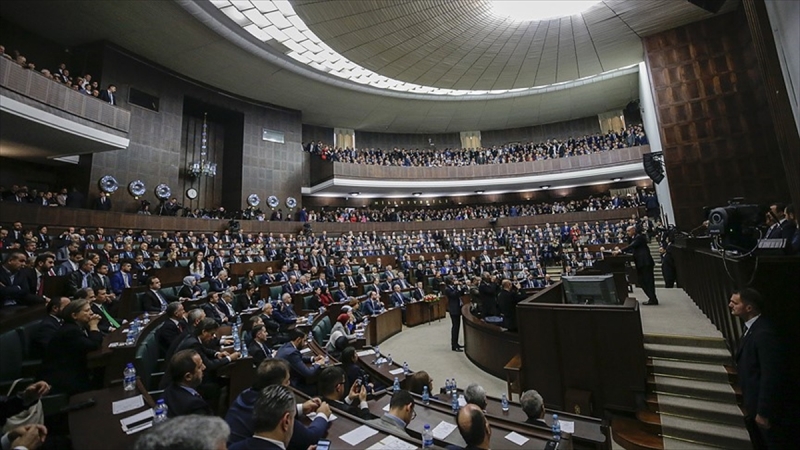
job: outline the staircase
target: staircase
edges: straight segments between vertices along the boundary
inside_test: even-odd
[[[659,244],[654,238],[648,245],[650,252],[655,263],[654,272],[655,288],[665,288],[665,283],[662,270],[661,269],[661,258],[659,250]]]
[[[636,419],[615,418],[612,425],[615,442],[626,449],[651,449],[664,450],[717,448],[734,449],[752,449],[738,403],[740,395],[729,351],[723,338],[696,337],[644,334],[648,370],[647,391],[644,407],[636,413]]]
[[[561,279],[562,272],[562,268],[559,264],[554,266],[547,266],[545,269],[545,273],[550,276],[551,280],[554,282],[562,280]]]

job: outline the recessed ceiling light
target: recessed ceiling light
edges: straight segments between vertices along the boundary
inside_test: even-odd
[[[476,190],[475,193],[478,194],[482,194],[486,191],[482,190]]]
[[[616,182],[621,181],[622,178],[620,177],[614,177],[616,178],[612,178],[612,181]]]
[[[415,192],[411,194],[414,195],[412,196],[418,197],[422,195],[422,193],[420,192]]]
[[[352,196],[359,196],[360,194],[360,192],[350,192],[349,195]]]
[[[492,12],[495,16],[505,17],[515,21],[538,21],[575,15],[581,13],[601,1],[599,0],[572,0],[568,1],[560,0],[495,0],[491,2]]]
[[[550,188],[552,186],[548,185],[544,185],[540,186],[541,189],[545,189],[545,190]]]

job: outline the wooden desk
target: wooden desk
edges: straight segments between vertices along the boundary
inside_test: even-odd
[[[462,310],[462,318],[464,333],[465,354],[469,360],[483,370],[501,379],[505,379],[505,366],[512,358],[520,353],[520,335],[515,332],[502,331],[500,326],[486,323],[471,314],[469,305],[463,305]]]
[[[406,305],[406,324],[408,327],[412,327],[446,317],[447,302],[445,298],[439,301],[430,303],[422,301],[417,301]]]
[[[150,321],[140,332],[133,346],[118,345],[125,343],[127,338],[127,331],[131,326],[130,322],[122,326],[104,337],[101,348],[93,352],[88,355],[89,363],[89,368],[104,368],[104,386],[109,386],[121,382],[122,377],[122,373],[127,363],[133,363],[135,360],[137,348],[147,337],[151,333],[155,331],[166,318],[166,314],[150,315]],[[111,347],[112,343],[116,346]]]
[[[73,448],[84,450],[129,449],[142,434],[142,432],[130,435],[126,434],[121,427],[120,420],[153,407],[148,404],[149,395],[145,396],[145,405],[137,409],[116,415],[112,415],[112,402],[135,396],[141,393],[137,390],[125,392],[121,384],[117,386],[78,394],[71,397],[70,404],[76,404],[93,398],[97,403],[92,407],[69,413],[68,418],[70,432]]]
[[[367,344],[373,346],[378,345],[394,335],[402,331],[402,312],[400,308],[391,308],[376,316],[371,316],[365,332],[365,336],[367,340]]]
[[[490,421],[492,432],[490,443],[490,448],[501,449],[517,448],[522,449],[544,449],[552,435],[550,431],[530,428],[520,424],[514,424],[510,422],[504,423]],[[427,406],[417,399],[414,410],[418,416],[408,425],[407,430],[412,437],[417,438],[421,435],[423,428],[426,423],[433,429],[441,422],[446,422],[455,425],[455,418],[448,406],[442,407],[433,402]],[[456,428],[447,436],[443,440],[435,439],[435,444],[440,446],[454,445],[463,448],[466,444]],[[391,395],[386,395],[370,403],[370,412],[374,415],[380,417],[386,412],[382,409],[391,401]],[[524,445],[518,446],[505,438],[512,430],[530,439]],[[569,434],[565,434],[559,445],[560,450],[572,450],[572,441]]]

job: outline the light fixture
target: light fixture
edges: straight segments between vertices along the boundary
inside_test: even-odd
[[[482,194],[486,191],[482,190],[476,190],[475,193],[478,194]]]
[[[422,195],[422,193],[420,192],[413,192],[412,195],[416,197],[418,197]]]
[[[360,192],[350,192],[349,195],[355,197],[360,195]]]
[[[615,177],[611,179],[613,180],[611,181],[616,182],[621,181],[622,178],[620,177]]]
[[[492,12],[495,16],[504,17],[516,21],[538,21],[570,16],[579,14],[601,1],[597,0],[572,0],[568,1],[560,0],[528,0],[524,1],[516,0],[495,0],[491,2]]]
[[[188,174],[195,179],[202,176],[215,177],[217,173],[217,164],[207,160],[208,143],[207,124],[207,113],[204,113],[204,117],[203,121],[201,139],[200,160],[190,162],[188,168]]]
[[[549,185],[543,185],[539,187],[544,190],[550,189],[551,186]]]

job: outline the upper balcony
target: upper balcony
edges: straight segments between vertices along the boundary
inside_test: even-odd
[[[0,118],[2,122],[2,134],[0,138],[0,156],[27,159],[47,158],[51,159],[110,150],[128,148],[131,115],[128,111],[71,89],[46,77],[37,71],[24,68],[9,59],[0,58]]]
[[[516,163],[475,165],[455,167],[403,167],[345,163],[325,161],[315,157],[311,157],[311,186],[303,188],[303,195],[345,197],[356,193],[363,197],[409,197],[413,195],[427,196],[488,194],[568,187],[642,178],[646,177],[642,162],[642,155],[650,152],[650,145],[617,149],[572,157]]]

